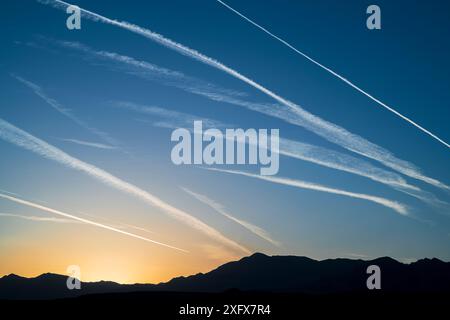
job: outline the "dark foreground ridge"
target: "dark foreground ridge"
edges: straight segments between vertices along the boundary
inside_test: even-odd
[[[0,300],[38,300],[71,298],[85,296],[80,299],[97,299],[129,296],[136,295],[140,297],[147,295],[154,297],[162,292],[174,296],[186,293],[216,293],[233,292],[259,294],[271,294],[279,296],[283,294],[316,296],[320,295],[337,296],[374,294],[366,287],[366,281],[369,276],[366,272],[368,265],[378,265],[381,270],[381,290],[373,290],[384,294],[399,295],[450,295],[450,263],[435,259],[423,259],[410,264],[403,264],[391,258],[385,257],[368,261],[347,259],[331,259],[319,261],[299,256],[269,256],[257,253],[237,261],[227,263],[207,273],[175,278],[166,283],[154,284],[121,284],[106,281],[81,283],[81,290],[68,290],[66,286],[67,276],[52,274],[43,274],[34,278],[26,278],[11,274],[0,278]]]

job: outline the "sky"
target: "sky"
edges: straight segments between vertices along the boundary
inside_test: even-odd
[[[213,0],[175,1],[71,1],[89,12],[81,17],[81,31],[66,28],[67,13],[53,1],[4,1],[0,13],[0,156],[0,276],[12,273],[31,277],[46,272],[65,274],[68,265],[79,265],[84,281],[111,280],[125,283],[166,281],[174,277],[208,271],[221,264],[258,251],[273,255],[300,255],[318,259],[344,257],[364,260],[387,255],[406,263],[430,256],[450,261],[450,180],[448,147],[408,123]],[[381,10],[381,30],[366,29],[368,1],[228,1],[229,5],[447,142],[449,141],[450,93],[450,33],[449,4],[443,1],[376,1]],[[178,127],[192,129],[194,120],[202,120],[209,128],[280,129],[280,166],[276,176],[260,176],[259,165],[175,165],[171,160],[171,132]]]

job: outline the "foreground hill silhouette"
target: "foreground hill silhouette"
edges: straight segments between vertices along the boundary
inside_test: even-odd
[[[366,282],[368,275],[365,271],[369,265],[378,265],[381,270],[381,292],[388,294],[450,294],[450,263],[435,259],[424,259],[408,264],[401,263],[391,258],[385,257],[368,261],[345,259],[331,259],[320,261],[298,256],[269,256],[257,253],[238,261],[227,263],[207,273],[175,278],[166,283],[154,284],[139,284],[127,285],[104,281],[82,283],[81,290],[67,290],[66,285],[66,276],[54,274],[44,274],[34,278],[25,278],[13,274],[0,278],[0,299],[13,300],[32,300],[68,298],[96,294],[104,297],[131,294],[141,296],[146,293],[154,295],[161,292],[200,293],[243,292],[281,294],[328,295],[368,294]]]

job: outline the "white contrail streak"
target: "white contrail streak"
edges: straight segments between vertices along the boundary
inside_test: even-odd
[[[0,197],[11,201],[31,207],[38,209],[71,219],[84,223],[92,225],[122,234],[139,239],[156,244],[173,249],[187,253],[188,251],[166,244],[156,241],[125,231],[106,225],[86,219],[54,209],[35,203],[0,193]]]
[[[90,63],[97,66],[99,63],[93,61],[92,56],[97,60],[114,62],[115,64],[109,68],[114,71],[118,71],[152,81],[157,81],[166,85],[175,87],[194,94],[200,95],[215,101],[223,101],[232,104],[236,104],[241,101],[235,97],[245,97],[247,94],[243,92],[221,88],[209,82],[204,81],[194,77],[188,76],[181,72],[168,69],[151,63],[147,61],[139,60],[132,57],[113,52],[101,50],[95,50],[88,46],[79,42],[61,41],[43,38],[50,43],[69,49],[78,51],[84,54],[89,59],[85,59]]]
[[[247,249],[230,239],[221,234],[220,232],[192,216],[188,213],[174,207],[148,192],[141,189],[136,186],[117,177],[102,169],[73,157],[59,149],[36,137],[18,128],[2,119],[0,119],[0,138],[37,154],[43,157],[59,163],[65,166],[82,172],[109,186],[134,196],[153,206],[157,207],[172,217],[224,244],[249,254]]]
[[[130,70],[122,68],[124,72],[146,79],[162,79],[164,83],[217,102],[223,102],[242,107],[274,117],[296,125],[302,126],[302,120],[288,112],[274,108],[278,106],[247,101],[237,98],[246,94],[217,87],[210,83],[204,83],[197,79],[187,76],[180,72],[162,68],[144,61],[140,61],[128,56],[124,56],[113,52],[101,51],[96,51],[81,43],[53,41],[66,48],[79,50],[91,56],[110,60],[128,66]],[[361,175],[378,182],[390,184],[396,189],[420,199],[431,204],[435,204],[439,202],[432,194],[428,194],[409,184],[400,176],[393,173],[376,167],[365,161],[334,151],[290,140],[282,139],[280,147],[280,152],[285,155],[339,170]],[[178,112],[166,110],[153,106],[143,106],[128,102],[118,102],[117,106],[146,114],[161,116],[171,119],[171,122],[163,121],[152,123],[156,126],[172,128],[177,127],[189,127],[196,117]],[[424,176],[412,164],[393,158],[391,168],[404,174],[442,188],[449,188],[437,180]],[[225,125],[209,119],[203,119],[205,126],[215,127],[217,128]]]
[[[129,224],[112,220],[107,218],[95,215],[78,212],[78,213],[88,217],[96,219],[100,219],[108,221],[108,225],[113,226],[119,229],[133,229],[145,232],[151,234],[155,234],[155,232],[150,231],[144,228]],[[43,221],[54,221],[54,219],[61,220],[56,222],[64,222],[63,219],[53,218],[39,217],[31,216],[32,219],[28,220]],[[19,194],[0,189],[0,193],[4,193],[10,195],[10,196],[21,197],[23,198],[23,196]],[[20,218],[28,219],[30,216],[26,216],[4,213],[0,215],[6,216],[10,216],[14,215]],[[40,204],[45,204],[45,201],[39,200]],[[36,202],[37,201],[29,198],[28,197],[28,201],[32,201]],[[73,223],[77,221],[71,220],[66,221]]]
[[[220,204],[206,196],[201,194],[196,193],[186,188],[181,187],[181,189],[201,202],[205,204],[213,209],[217,212],[229,219],[239,224],[251,232],[263,239],[271,243],[276,246],[280,246],[279,242],[272,239],[266,230],[263,229],[246,221],[237,218],[228,212],[226,210],[223,205]]]
[[[86,212],[78,212],[78,213],[83,215],[84,216],[96,219],[100,219],[106,222],[108,222],[108,225],[112,226],[112,222],[114,226],[119,229],[133,229],[145,232],[151,234],[157,234],[144,228],[129,224],[119,221],[111,219],[101,216],[94,215],[85,213]]]
[[[339,189],[337,189],[321,185],[304,181],[280,177],[270,176],[266,176],[248,173],[243,171],[227,170],[212,168],[206,168],[207,170],[228,173],[245,176],[279,184],[291,186],[299,188],[307,189],[330,193],[361,199],[370,201],[384,206],[394,210],[400,214],[406,216],[408,215],[407,207],[404,205],[395,201],[371,195],[351,192]]]
[[[70,119],[79,126],[87,130],[93,134],[99,137],[103,140],[112,145],[117,145],[117,142],[106,133],[95,128],[91,127],[83,121],[76,117],[71,110],[62,106],[59,102],[52,98],[46,95],[43,89],[38,85],[34,83],[19,76],[12,74],[11,76],[26,86],[30,89],[39,97],[54,109],[66,117]],[[114,149],[115,147],[110,146]]]
[[[151,122],[156,126],[168,128],[187,127],[192,127],[194,121],[202,121],[204,128],[221,128],[232,127],[226,124],[219,121],[214,120],[206,118],[202,118],[194,115],[171,110],[166,109],[155,106],[151,106],[143,105],[125,101],[118,101],[113,104],[115,107],[127,110],[146,115],[150,115],[159,117],[166,120],[161,121]],[[147,122],[149,121],[143,120],[139,120],[142,122]]]
[[[26,220],[42,222],[46,222],[65,223],[78,223],[78,221],[73,220],[69,219],[50,217],[30,216],[26,215],[22,215],[10,213],[0,213],[0,217],[9,217],[18,218]]]
[[[389,186],[394,189],[416,198],[432,206],[440,206],[447,205],[447,203],[439,199],[432,193],[425,191],[414,185],[410,184],[399,175],[393,172],[376,167],[369,162],[340,152],[325,148],[300,142],[287,139],[280,139],[279,153],[282,155],[302,160],[333,169],[355,174]]]
[[[406,182],[399,174],[379,168],[364,160],[340,152],[325,148],[287,139],[281,138],[279,150],[280,155],[313,163],[325,167],[361,176],[386,185],[396,190],[417,198],[430,205],[435,206],[443,206],[448,204],[440,200],[434,195]],[[194,120],[201,120],[209,126],[213,128],[230,128],[234,125],[227,125],[219,121],[206,118],[199,118],[191,114],[174,111],[152,106],[141,105],[130,102],[117,102],[116,105],[122,108],[144,114],[149,114],[158,116],[167,119],[162,121],[137,120],[143,122],[148,122],[155,126],[166,128],[175,129],[181,127],[191,127]]]
[[[62,141],[69,142],[80,145],[92,147],[100,149],[106,149],[110,150],[112,149],[116,149],[116,147],[104,144],[93,142],[85,141],[76,139],[64,138],[59,139]]]
[[[246,83],[274,99],[289,109],[287,110],[274,110],[268,109],[262,112],[284,120],[290,123],[301,126],[311,131],[327,140],[351,151],[380,162],[386,166],[403,174],[430,184],[450,191],[450,187],[437,180],[423,175],[419,170],[409,163],[396,157],[388,151],[376,145],[357,135],[353,134],[345,129],[318,117],[310,113],[294,103],[280,96],[252,80],[220,62],[172,40],[152,31],[130,23],[111,19],[81,8],[80,9],[85,18],[101,22],[119,27],[140,35],[158,43],[181,54],[186,56],[222,71]],[[54,6],[56,8],[65,9],[71,4],[58,0],[37,0],[40,2]]]
[[[295,52],[299,54],[311,62],[343,81],[347,84],[372,100],[383,107],[414,126],[425,133],[438,141],[447,147],[450,147],[450,145],[446,142],[428,130],[421,126],[415,122],[373,96],[356,85],[349,80],[312,58],[308,55],[302,52],[287,42],[266,29],[252,20],[220,0],[215,0],[239,16],[264,32],[285,45]]]

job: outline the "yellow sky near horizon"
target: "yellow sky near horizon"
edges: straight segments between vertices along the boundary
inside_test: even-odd
[[[47,272],[66,275],[68,265],[78,265],[81,269],[81,281],[94,281],[107,280],[122,283],[156,283],[168,281],[174,277],[191,275],[200,272],[207,272],[226,262],[239,259],[241,256],[215,243],[207,244],[199,241],[202,236],[181,232],[182,227],[178,230],[176,242],[179,246],[189,250],[189,254],[163,247],[106,230],[102,230],[92,226],[80,224],[70,224],[46,222],[20,221],[23,226],[3,235],[4,240],[0,245],[0,277],[12,273],[27,277],[34,277]],[[144,234],[140,235],[158,240],[158,235]],[[21,237],[21,232],[27,232],[27,237]],[[30,228],[24,225],[33,223],[34,227]],[[190,243],[188,248],[181,245]]]

